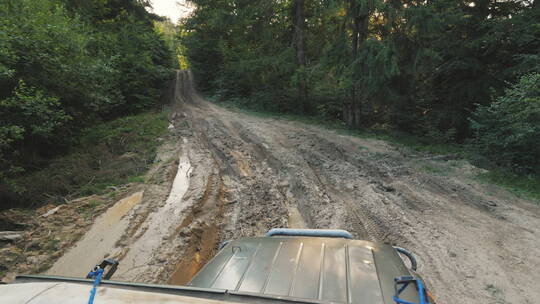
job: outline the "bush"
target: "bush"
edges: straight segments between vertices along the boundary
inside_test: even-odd
[[[540,146],[537,142],[540,138],[540,74],[535,73],[520,77],[519,81],[494,102],[486,106],[479,106],[470,120],[472,128],[475,134],[474,145],[481,153],[496,164],[521,172],[540,173]]]
[[[55,0],[0,1],[0,189],[10,179],[20,174],[41,168],[46,165],[48,159],[65,153],[70,145],[75,143],[81,130],[100,121],[107,121],[124,115],[137,113],[160,105],[164,87],[172,76],[172,54],[159,34],[154,31],[153,21],[158,17],[145,11],[146,1],[119,1],[111,0],[89,1]]]
[[[8,179],[6,183],[0,185],[0,210],[15,207],[35,207],[48,203],[57,203],[80,196],[95,194],[100,194],[110,186],[116,186],[131,182],[140,182],[141,178],[155,158],[157,146],[159,145],[158,138],[167,132],[168,121],[166,112],[147,112],[136,115],[127,116],[86,128],[81,132],[78,144],[73,146],[67,154],[48,160],[48,166],[31,171],[18,172],[17,176]],[[0,136],[0,146],[3,140]]]

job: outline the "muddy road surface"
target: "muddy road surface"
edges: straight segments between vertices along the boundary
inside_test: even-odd
[[[185,284],[215,253],[218,245],[222,240],[261,235],[273,227],[318,228],[337,228],[349,230],[356,238],[402,246],[415,252],[419,260],[419,272],[426,280],[440,303],[536,303],[540,297],[540,207],[537,203],[518,198],[500,188],[481,183],[475,177],[481,170],[463,161],[437,156],[420,155],[404,148],[395,147],[383,141],[346,136],[325,129],[285,120],[258,117],[229,110],[203,100],[194,90],[189,73],[182,73],[179,82],[182,106],[177,106],[171,121],[171,135],[160,149],[158,160],[147,176],[145,186],[101,215],[89,232],[48,271],[52,274],[83,275],[87,269],[80,264],[96,263],[102,256],[120,259],[120,268],[115,276],[117,280],[177,284]],[[84,263],[76,258],[85,256]]]

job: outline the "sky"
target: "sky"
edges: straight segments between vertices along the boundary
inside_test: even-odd
[[[192,7],[188,4],[186,0],[152,0],[153,12],[159,15],[165,16],[170,18],[172,22],[177,23],[177,19],[187,16],[192,9]]]

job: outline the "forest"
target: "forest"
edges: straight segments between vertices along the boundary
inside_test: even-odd
[[[6,193],[24,192],[27,185],[15,183],[13,178],[47,166],[51,158],[64,154],[79,143],[79,134],[84,128],[119,117],[141,112],[160,105],[164,89],[172,77],[175,64],[173,52],[155,26],[162,18],[147,11],[148,1],[118,0],[94,0],[90,1],[72,0],[0,0],[0,191],[0,200],[9,201]],[[49,189],[55,185],[49,184]]]
[[[348,129],[411,135],[424,142],[457,145],[473,152],[478,165],[524,176],[538,189],[540,168],[540,1],[477,0],[472,1],[428,0],[191,0],[195,10],[175,26],[171,21],[151,13],[149,0],[0,0],[0,201],[4,207],[40,204],[44,201],[58,201],[68,195],[91,194],[113,182],[123,183],[141,173],[151,160],[155,143],[151,138],[158,137],[166,122],[162,115],[145,114],[164,106],[167,88],[177,68],[193,70],[199,90],[212,99],[252,110],[318,118],[342,124]],[[135,165],[123,163],[120,158],[134,147],[142,147]]]
[[[193,0],[197,7],[191,16],[182,23],[179,38],[183,47],[182,52],[196,76],[200,89],[222,101],[231,101],[245,107],[267,111],[288,112],[303,115],[315,115],[345,122],[350,128],[405,132],[433,142],[464,144],[486,158],[489,163],[515,172],[540,173],[540,12],[539,1],[478,0],[474,1],[436,0],[421,1],[405,0]]]
[[[142,303],[459,303],[540,303],[540,49],[540,0],[0,0],[0,302],[49,303],[87,302]]]

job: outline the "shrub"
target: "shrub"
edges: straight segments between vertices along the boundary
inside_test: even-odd
[[[520,77],[518,82],[509,89],[494,102],[486,106],[479,106],[470,120],[472,128],[475,134],[474,145],[481,153],[496,164],[518,171],[536,173],[540,172],[540,135],[540,74],[534,73]]]

